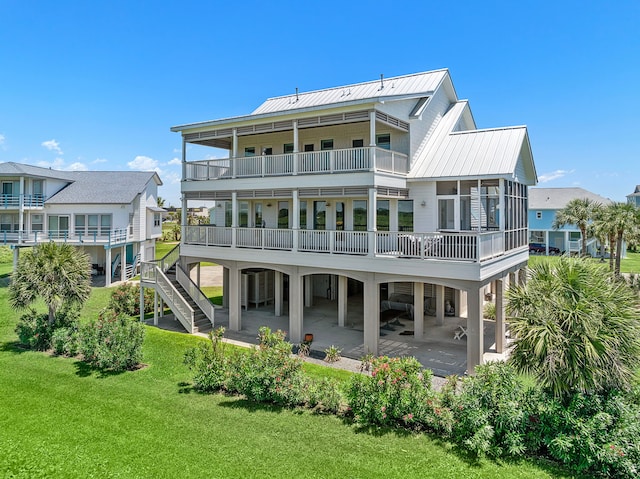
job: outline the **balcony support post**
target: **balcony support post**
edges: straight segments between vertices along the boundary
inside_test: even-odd
[[[422,339],[424,332],[424,282],[414,282],[414,338],[418,339]]]
[[[297,176],[298,169],[299,154],[298,156],[299,149],[299,137],[298,124],[298,120],[293,120],[293,157],[292,174]]]
[[[236,160],[238,156],[238,139],[237,128],[233,128],[232,133],[232,143],[231,160],[232,178],[236,178]]]
[[[223,305],[222,303],[223,308],[229,308],[229,284],[230,286],[229,277],[229,268],[225,267],[223,267],[223,300]]]
[[[505,291],[505,278],[500,278],[495,281],[496,288],[495,293],[496,318],[495,331],[495,345],[497,353],[503,353],[505,344],[506,334],[505,311],[505,303],[504,299]]]
[[[274,304],[274,315],[279,318],[282,314],[282,308],[283,280],[283,273],[279,271],[275,271],[274,278],[274,297],[275,295]]]
[[[232,194],[232,231],[231,246],[236,248],[237,241],[237,237],[238,215],[238,209],[237,192],[233,191]]]
[[[376,282],[374,273],[368,273],[364,285],[364,353],[369,354],[378,355],[378,347],[380,330],[379,325],[380,304],[379,297],[379,287]]]
[[[377,223],[376,216],[377,205],[376,204],[376,188],[369,188],[368,193],[368,207],[367,211],[368,215],[368,256],[373,257],[376,253],[376,230],[377,232],[376,223]]]
[[[300,217],[300,211],[298,191],[296,188],[292,192],[292,230],[293,235],[292,240],[292,251],[297,251],[298,247],[300,224],[299,225]]]
[[[183,135],[182,142],[182,177],[183,179],[187,178],[186,149],[186,142]]]
[[[435,287],[435,298],[436,320],[436,325],[440,326],[444,325],[445,307],[445,286],[438,284]]]
[[[484,344],[483,339],[483,316],[482,312],[483,290],[482,286],[476,286],[467,291],[468,310],[467,329],[467,374],[475,374],[475,367],[483,363]]]
[[[234,262],[229,268],[229,329],[233,331],[241,331],[241,271]]]
[[[347,292],[348,279],[346,276],[340,275],[338,277],[338,327],[344,327],[346,319],[347,313],[347,300],[348,290]]]
[[[112,272],[111,249],[112,248],[106,248],[105,254],[106,252],[105,275],[105,287],[109,287],[111,283]]]
[[[300,275],[296,266],[292,271],[289,277],[289,340],[293,343],[298,343],[302,342],[303,332],[303,279]]]

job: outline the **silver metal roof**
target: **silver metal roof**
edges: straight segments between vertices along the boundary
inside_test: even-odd
[[[494,176],[513,176],[520,165],[526,172],[531,184],[535,184],[535,173],[526,128],[522,126],[480,130],[454,131],[461,117],[468,108],[467,101],[459,101],[444,115],[422,151],[417,154],[408,178],[418,179],[423,178],[440,178]],[[525,165],[517,164],[524,159]]]
[[[282,112],[325,105],[336,105],[357,100],[372,99],[380,100],[386,98],[407,95],[429,94],[433,92],[448,73],[446,69],[375,80],[367,82],[296,94],[271,98],[268,99],[254,111],[252,115],[277,112]]]
[[[555,210],[564,208],[572,199],[582,199],[587,198],[591,200],[604,205],[614,203],[609,199],[579,187],[569,187],[565,188],[529,188],[529,210],[540,209],[551,209]]]

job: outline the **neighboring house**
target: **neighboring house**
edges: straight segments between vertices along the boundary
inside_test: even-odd
[[[640,185],[636,185],[634,192],[631,194],[627,195],[627,199],[628,203],[634,204],[636,207],[640,207]]]
[[[505,283],[528,263],[527,188],[538,181],[525,126],[477,130],[468,102],[459,99],[446,69],[267,99],[251,114],[172,127],[172,131],[181,133],[183,144],[183,209],[188,202],[215,201],[213,225],[184,226],[180,256],[185,267],[209,260],[224,266],[224,304],[228,309],[230,330],[242,329],[242,308],[246,303],[245,275],[263,287],[277,317],[287,313],[282,303],[288,302],[289,338],[294,344],[303,341],[305,308],[313,308],[317,297],[335,303],[335,317],[326,320],[344,327],[350,300],[359,297],[362,305],[362,351],[379,354],[380,311],[393,303],[414,312],[432,308],[438,325],[443,325],[445,314],[467,315],[467,366],[470,371],[483,361],[483,299],[491,284],[501,303]],[[227,149],[229,158],[200,161],[187,160],[187,143]],[[504,342],[504,316],[498,307],[495,348],[502,353]],[[429,336],[420,313],[414,325],[416,339]]]
[[[586,198],[602,205],[607,205],[613,202],[608,199],[579,187],[569,188],[530,188],[529,193],[529,240],[531,252],[547,254],[580,253],[581,249],[581,233],[576,225],[566,225],[559,229],[553,229],[553,224],[557,211],[564,209],[571,200]],[[594,238],[587,238],[587,252],[592,256],[599,255],[599,242]]]
[[[15,263],[21,248],[49,241],[66,242],[83,248],[90,256],[94,274],[105,274],[107,286],[114,280],[124,280],[133,275],[140,260],[153,260],[155,255],[155,240],[162,234],[162,208],[157,207],[157,187],[163,183],[155,172],[62,171],[11,162],[0,163],[0,180],[2,184],[2,194],[0,198],[0,243],[10,245],[14,250]]]

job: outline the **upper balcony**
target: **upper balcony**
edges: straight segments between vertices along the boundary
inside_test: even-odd
[[[33,195],[31,194],[20,194],[16,195],[8,194],[0,194],[0,208],[7,209],[17,209],[21,208],[29,209],[33,208],[36,209],[40,209],[44,207],[45,196],[38,194]]]
[[[259,177],[292,176],[296,175],[329,174],[370,171],[387,173],[392,175],[405,176],[409,169],[408,155],[374,146],[309,152],[302,152],[273,155],[265,155],[187,162],[182,180],[189,181],[194,181]]]
[[[133,236],[129,232],[129,228],[117,228],[104,233],[93,232],[83,233],[66,230],[46,231],[0,231],[0,244],[7,245],[20,245],[31,246],[41,243],[52,242],[60,242],[86,246],[95,245],[101,245],[108,248],[113,246],[126,244],[133,241]]]

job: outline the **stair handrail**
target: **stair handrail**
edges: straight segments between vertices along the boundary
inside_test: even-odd
[[[195,313],[193,309],[187,301],[183,297],[160,268],[155,261],[153,262],[141,262],[141,280],[142,284],[149,283],[156,285],[155,290],[159,292],[162,298],[171,310],[178,321],[184,326],[186,330],[193,334],[195,331]]]
[[[209,320],[213,328],[214,324],[214,318],[215,310],[214,306],[205,294],[201,290],[198,286],[183,269],[180,265],[176,265],[176,278],[179,283],[196,303]]]
[[[179,243],[173,248],[159,260],[157,260],[162,271],[164,274],[168,270],[175,264],[178,262],[180,255],[180,245]]]

